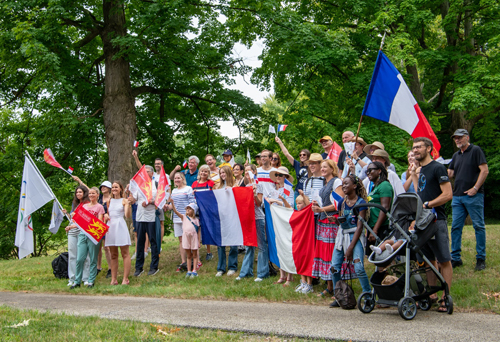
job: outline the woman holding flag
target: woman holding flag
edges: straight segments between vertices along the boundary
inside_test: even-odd
[[[338,204],[336,198],[340,199],[344,197],[342,189],[342,182],[338,175],[339,171],[336,164],[332,159],[322,161],[320,166],[321,174],[325,179],[326,185],[319,190],[319,198],[313,198],[313,203],[312,210],[319,215],[316,225],[316,235],[315,254],[312,275],[314,277],[319,277],[327,282],[327,289],[320,293],[319,296],[333,295],[333,290],[332,275],[330,271],[332,256],[334,250],[338,227],[337,223],[333,222],[338,215]],[[335,191],[333,203],[330,197]]]
[[[124,266],[124,271],[122,285],[128,285],[129,281],[128,277],[130,272],[131,262],[129,251],[129,247],[131,243],[130,236],[124,217],[128,218],[131,217],[131,205],[129,201],[123,197],[124,189],[122,185],[119,181],[115,181],[112,185],[112,189],[111,191],[112,197],[106,202],[108,210],[105,216],[109,229],[105,241],[105,247],[109,247],[111,254],[111,262],[110,266],[111,272],[111,285],[118,285],[117,277],[118,267],[118,247],[120,247]]]

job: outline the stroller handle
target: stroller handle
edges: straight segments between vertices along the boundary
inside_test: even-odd
[[[364,207],[373,207],[377,208],[381,210],[386,214],[388,213],[388,210],[386,208],[379,204],[373,203],[361,203],[363,204],[358,204],[353,207],[352,207],[351,211],[352,210],[355,212],[357,212],[353,210],[358,209]]]

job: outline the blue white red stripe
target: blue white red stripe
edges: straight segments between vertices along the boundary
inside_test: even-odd
[[[257,246],[257,240],[253,194],[253,187],[237,187],[210,191],[196,192],[195,195],[199,209],[203,244],[221,246]]]
[[[434,148],[433,154],[436,159],[439,155],[439,151],[441,146],[437,138],[400,73],[382,51],[379,51],[372,78],[362,114],[394,125],[408,132],[413,138],[420,137],[427,137],[433,142]]]
[[[138,141],[134,141],[134,145],[133,145],[136,149],[139,145],[139,142]]]
[[[182,166],[184,167],[182,168],[186,168],[188,164],[187,160],[184,161]]]
[[[300,211],[293,210],[293,209],[275,205],[271,205],[265,200],[266,229],[268,241],[270,261],[286,272],[308,276],[312,276],[312,268],[314,261],[314,251],[315,235],[314,214],[311,209],[312,204]]]
[[[283,125],[279,124],[278,127],[278,132],[286,131],[284,130],[286,129],[288,125]]]
[[[293,185],[289,180],[285,178],[284,185],[284,189],[283,191],[286,196],[289,196],[292,191],[293,193]]]

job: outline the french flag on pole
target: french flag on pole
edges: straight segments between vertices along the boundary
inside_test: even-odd
[[[278,127],[278,132],[286,131],[284,130],[286,129],[288,125],[283,125],[279,124]]]
[[[292,191],[293,193],[293,185],[289,180],[285,178],[284,183],[284,188],[283,193],[287,196],[289,196]]]
[[[420,137],[428,137],[433,143],[434,147],[433,154],[434,158],[439,157],[439,151],[441,146],[437,138],[400,73],[380,49],[378,54],[371,82],[363,110],[362,115],[368,116],[394,125],[408,132],[413,138]]]
[[[257,246],[257,239],[253,193],[253,187],[238,187],[208,191],[194,192],[199,209],[203,244],[221,246]]]
[[[281,269],[289,273],[310,276],[312,275],[312,268],[314,261],[314,251],[315,235],[314,214],[311,209],[312,204],[300,211],[295,210],[276,205],[269,205],[269,202],[265,201],[266,230],[268,239],[269,253],[270,261],[277,265]]]
[[[69,165],[67,172],[71,175],[72,174],[74,169],[70,166]]]

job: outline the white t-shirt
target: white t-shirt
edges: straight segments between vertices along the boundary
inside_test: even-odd
[[[261,167],[257,169],[257,180],[259,184],[262,184],[263,195],[265,199],[266,198],[269,197],[270,192],[271,192],[277,189],[276,188],[274,181],[270,178],[270,172],[275,171],[279,171],[275,168],[270,168],[269,170],[265,170]]]
[[[155,212],[156,208],[154,204],[150,204],[145,207],[141,206],[144,201],[143,196],[139,196],[138,192],[132,194],[137,204],[136,221],[139,222],[155,222]],[[156,188],[156,184],[153,180],[152,185],[152,199],[156,198],[157,189]]]

